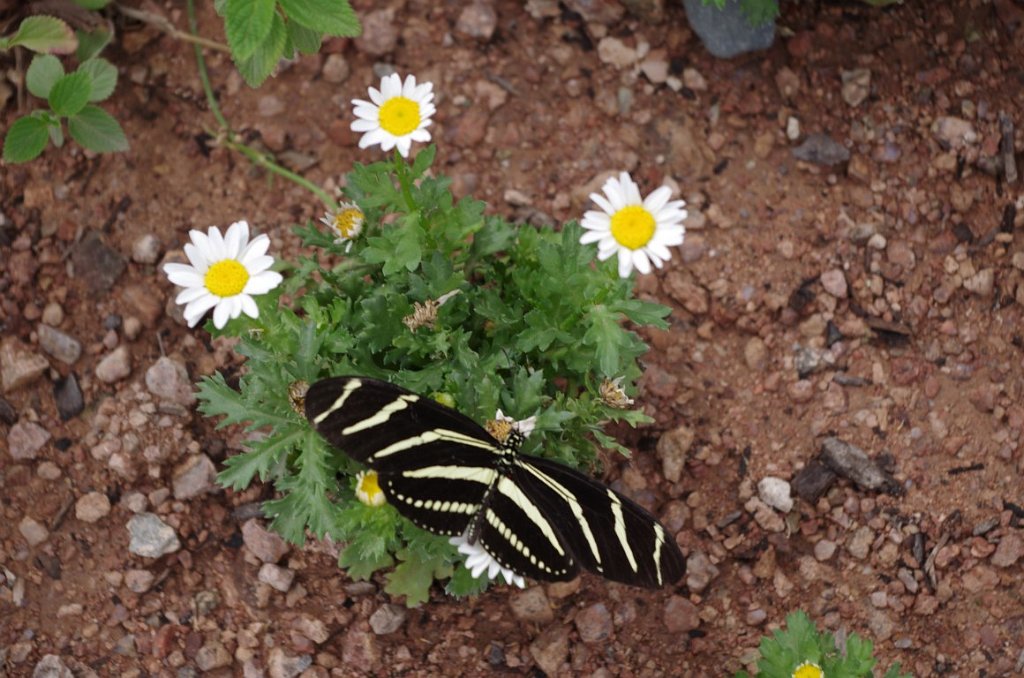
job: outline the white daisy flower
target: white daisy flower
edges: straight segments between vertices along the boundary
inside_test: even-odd
[[[368,91],[371,101],[353,99],[354,113],[358,119],[351,124],[352,131],[364,133],[359,142],[359,148],[366,148],[379,144],[385,153],[396,147],[404,158],[408,156],[412,141],[424,143],[431,141],[431,134],[425,129],[433,122],[429,119],[436,111],[433,101],[432,83],[428,82],[417,85],[415,76],[409,74],[403,83],[396,73],[382,78],[380,91],[370,86]]]
[[[217,227],[211,227],[206,235],[197,230],[190,230],[191,243],[184,246],[184,251],[191,264],[167,263],[163,268],[171,282],[185,289],[176,296],[176,303],[185,305],[184,315],[189,327],[194,327],[208,310],[213,309],[214,326],[218,329],[222,329],[229,319],[235,319],[243,312],[255,319],[260,314],[252,296],[267,293],[283,281],[281,274],[268,270],[275,260],[266,253],[271,241],[265,233],[249,242],[249,225],[243,220],[231,225],[223,237]]]
[[[494,559],[479,543],[470,544],[464,535],[451,537],[448,542],[457,547],[459,552],[467,556],[465,565],[475,579],[486,571],[488,578],[492,580],[500,573],[507,584],[513,584],[521,588],[525,588],[525,582],[524,577],[503,566]]]
[[[619,274],[622,278],[628,277],[634,267],[643,275],[651,272],[651,261],[659,268],[672,257],[668,247],[683,244],[685,230],[682,223],[687,216],[683,200],[670,201],[671,189],[664,185],[642,200],[637,185],[625,171],[617,177],[608,178],[602,189],[605,195],[594,193],[589,198],[604,211],[586,211],[581,224],[586,231],[579,240],[582,245],[598,241],[598,258],[603,261],[617,253]]]
[[[533,416],[523,420],[517,420],[504,414],[500,408],[496,411],[495,421],[500,422],[510,422],[512,429],[519,432],[524,438],[530,435],[535,428],[537,417]]]
[[[343,202],[335,212],[326,212],[320,221],[339,236],[334,240],[335,245],[347,243],[345,251],[351,250],[352,242],[360,233],[365,220],[365,215],[355,203]]]

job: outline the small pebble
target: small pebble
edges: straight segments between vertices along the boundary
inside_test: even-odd
[[[791,488],[790,483],[783,479],[776,477],[768,476],[761,479],[758,483],[758,492],[761,500],[770,506],[784,513],[788,513],[793,508],[794,502],[791,495]]]
[[[80,497],[76,503],[75,510],[76,519],[89,523],[95,523],[108,515],[111,510],[111,505],[109,499],[105,494],[98,492],[91,492]]]
[[[34,547],[44,542],[49,537],[49,532],[46,527],[29,516],[25,516],[19,524],[18,530],[28,543],[30,547]]]
[[[96,368],[95,373],[98,379],[105,383],[114,383],[120,381],[128,376],[131,372],[131,354],[126,346],[120,346],[115,350],[100,361]]]
[[[295,575],[295,571],[280,567],[271,563],[264,563],[259,572],[258,577],[260,581],[281,592],[286,592],[291,588]]]

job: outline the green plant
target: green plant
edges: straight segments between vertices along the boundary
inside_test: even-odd
[[[832,634],[818,630],[803,611],[796,611],[786,617],[786,630],[776,630],[772,637],[764,637],[760,644],[757,677],[766,678],[861,678],[875,675],[873,671],[876,661],[873,656],[873,643],[852,632],[845,641],[845,651],[840,651]],[[908,674],[901,674],[898,662],[884,673],[884,678],[910,678]],[[743,670],[736,674],[736,678],[749,678],[749,674]]]
[[[247,451],[227,459],[220,483],[241,490],[257,478],[274,483],[281,496],[263,505],[274,529],[299,544],[308,530],[318,537],[328,535],[345,545],[338,563],[357,579],[389,567],[386,590],[413,605],[425,601],[434,579],[449,579],[446,590],[459,596],[486,589],[488,578],[474,579],[447,540],[416,528],[389,506],[369,506],[355,499],[357,464],[329,447],[292,406],[289,396],[298,381],[312,382],[326,375],[356,374],[385,379],[454,407],[482,423],[500,408],[519,419],[537,415],[536,428],[522,451],[552,458],[576,467],[594,465],[599,448],[628,452],[601,428],[607,421],[648,422],[642,411],[627,409],[608,380],[623,377],[629,389],[640,372],[637,359],[647,348],[637,335],[622,326],[623,321],[664,327],[668,308],[632,298],[632,280],[619,277],[615,261],[595,262],[594,249],[580,244],[581,227],[572,222],[559,229],[512,224],[484,213],[484,204],[471,199],[453,200],[447,178],[428,174],[436,150],[431,146],[407,163],[396,150],[393,161],[354,167],[345,189],[364,219],[360,229],[328,234],[308,224],[296,230],[314,254],[286,267],[284,285],[258,299],[259,319],[244,317],[230,322],[224,330],[241,337],[236,350],[249,359],[235,389],[222,374],[206,379],[200,385],[201,410],[209,416],[224,416],[219,425],[242,424],[255,433]],[[292,299],[293,308],[280,303],[282,296]]]

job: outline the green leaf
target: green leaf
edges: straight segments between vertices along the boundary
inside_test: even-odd
[[[48,96],[48,100],[50,107],[56,115],[65,116],[74,115],[82,111],[88,102],[91,95],[91,80],[89,74],[82,72],[74,72],[60,77],[53,85]]]
[[[50,140],[54,145],[55,147],[59,148],[63,147],[65,140],[63,130],[60,121],[58,120],[49,122],[47,128]]]
[[[253,56],[271,32],[275,15],[275,0],[228,0],[226,5],[225,26],[226,37],[236,63],[243,62]]]
[[[272,23],[270,31],[249,58],[241,60],[235,59],[239,71],[245,81],[253,88],[258,87],[273,72],[284,53],[285,44],[287,40],[287,32],[283,20],[275,13],[272,17]]]
[[[377,571],[392,566],[394,562],[393,556],[385,550],[378,553],[368,554],[359,548],[358,544],[351,542],[339,556],[339,566],[343,567],[354,580],[367,580]],[[381,539],[382,544],[385,541]]]
[[[76,59],[81,63],[93,58],[101,52],[109,43],[113,36],[112,32],[106,28],[101,27],[90,32],[81,30],[76,31],[76,35],[78,40],[78,47],[75,53]]]
[[[448,583],[445,590],[450,595],[457,597],[462,597],[479,594],[486,590],[489,585],[489,578],[483,573],[478,577],[474,578],[470,570],[463,566],[459,566],[455,571]]]
[[[103,101],[112,94],[116,86],[118,75],[117,69],[108,61],[102,58],[94,58],[86,61],[80,65],[76,72],[85,72],[90,76],[92,89],[89,101],[94,102]]]
[[[332,36],[355,37],[361,34],[361,27],[355,13],[347,0],[280,0],[280,4],[284,9],[290,19],[310,29],[322,32]]]
[[[30,64],[26,74],[26,84],[31,94],[42,99],[47,99],[53,86],[64,74],[64,68],[57,57],[50,55],[36,55]]]
[[[39,156],[45,147],[48,139],[47,123],[40,119],[32,116],[26,116],[16,120],[10,127],[5,138],[3,148],[3,160],[9,163],[19,163],[31,160]]]
[[[74,0],[75,3],[84,8],[90,10],[98,10],[103,8],[109,4],[111,0]]]
[[[30,16],[23,20],[15,34],[7,38],[0,40],[0,48],[8,49],[15,46],[22,46],[35,52],[55,54],[69,54],[75,51],[77,44],[77,39],[74,32],[68,24],[61,20],[50,16]]]
[[[69,132],[72,138],[84,147],[97,152],[106,152],[127,151],[129,147],[128,142],[123,130],[117,121],[104,110],[92,105],[88,105],[77,114],[69,117]]]
[[[286,23],[288,35],[294,47],[300,52],[304,54],[315,54],[320,50],[322,39],[322,32],[306,27],[294,21],[290,21]]]
[[[397,555],[403,561],[387,576],[388,581],[384,591],[394,596],[405,596],[407,607],[415,607],[429,601],[429,589],[436,577],[442,578],[451,574],[451,567],[442,555],[430,555],[426,553],[413,554],[411,548],[400,551]]]

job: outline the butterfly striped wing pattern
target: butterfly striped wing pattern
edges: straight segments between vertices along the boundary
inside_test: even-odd
[[[555,461],[518,453],[515,444],[502,444],[471,419],[436,402],[386,382],[364,377],[332,377],[313,384],[305,396],[306,415],[319,433],[335,447],[378,472],[378,482],[389,503],[416,525],[436,534],[452,536],[466,533],[504,566],[521,575],[543,581],[571,580],[583,568],[615,581],[652,588],[676,582],[685,573],[685,563],[670,533],[644,509],[601,483]]]

